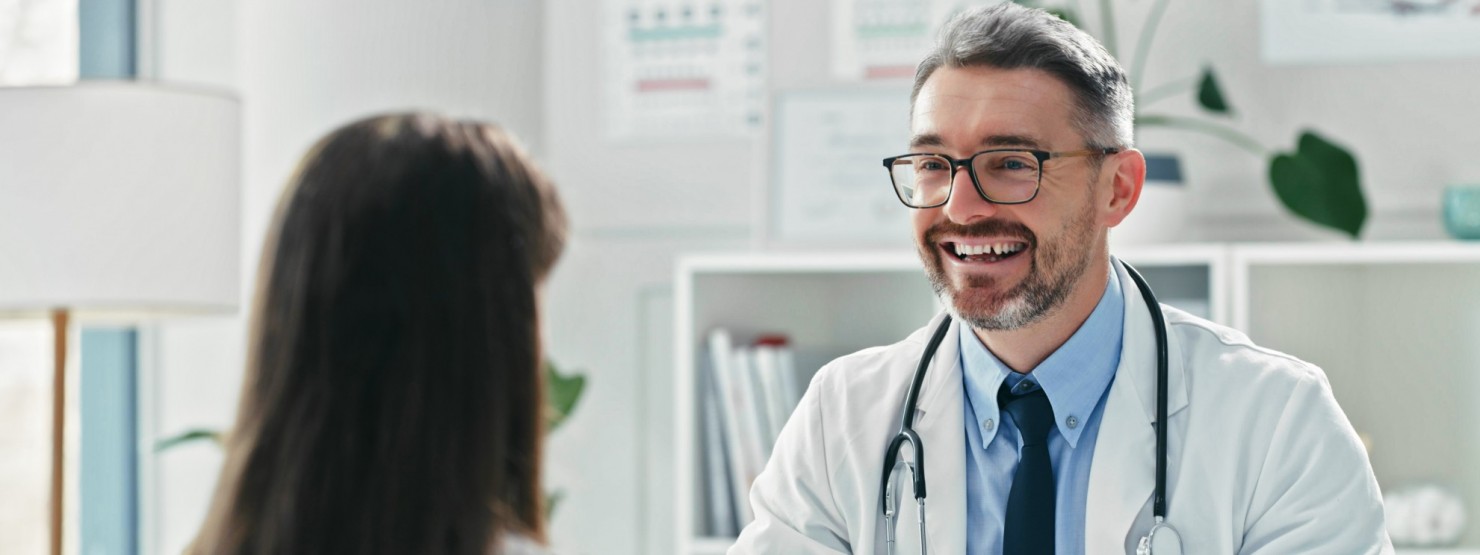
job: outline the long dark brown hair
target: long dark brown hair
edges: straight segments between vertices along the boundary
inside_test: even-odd
[[[207,520],[191,551],[197,554],[488,554],[507,532],[544,542],[543,504],[540,486],[543,410],[536,290],[563,249],[566,218],[552,187],[510,136],[488,124],[419,114],[372,117],[335,130],[308,153],[284,195],[263,258],[247,371],[236,424],[227,441],[227,458]]]

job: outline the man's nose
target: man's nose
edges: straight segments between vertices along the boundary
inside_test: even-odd
[[[987,201],[977,189],[973,182],[968,169],[963,167],[958,169],[954,174],[951,194],[943,208],[945,215],[952,221],[963,224],[969,223],[977,219],[992,217],[998,210],[998,205]]]

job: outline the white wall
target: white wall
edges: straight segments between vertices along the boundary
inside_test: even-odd
[[[603,139],[600,90],[602,2],[595,0],[461,0],[427,3],[381,0],[351,4],[278,0],[161,0],[158,72],[163,78],[232,85],[244,99],[244,286],[252,286],[260,243],[277,193],[293,163],[310,142],[336,125],[375,110],[418,106],[495,119],[523,136],[558,181],[575,222],[574,239],[546,294],[548,351],[562,366],[588,374],[588,393],[573,418],[550,442],[548,480],[567,495],[553,522],[554,540],[565,553],[671,553],[672,492],[671,263],[682,252],[745,249],[751,242],[760,138],[615,145]],[[1480,60],[1309,68],[1265,68],[1258,59],[1257,3],[1200,1],[1172,4],[1150,63],[1150,83],[1193,75],[1207,61],[1218,67],[1240,127],[1273,147],[1290,147],[1300,127],[1311,125],[1357,152],[1374,214],[1367,238],[1439,237],[1438,192],[1446,182],[1480,182],[1480,158],[1473,155],[1480,115],[1464,91],[1480,90]],[[1140,139],[1147,150],[1171,150],[1183,156],[1201,239],[1331,239],[1335,236],[1284,216],[1263,178],[1265,162],[1201,136],[1147,130]],[[225,426],[233,416],[243,351],[243,317],[204,323],[172,324],[161,332],[156,434],[199,425]],[[828,1],[772,1],[771,89],[782,90],[836,84],[829,74]],[[152,529],[162,552],[174,552],[193,534],[213,482],[220,456],[205,445],[164,454],[156,474],[160,521]],[[1122,36],[1131,36],[1149,2],[1122,2]],[[1182,98],[1157,106],[1157,111],[1192,115],[1192,103]],[[662,148],[664,164],[643,155]]]

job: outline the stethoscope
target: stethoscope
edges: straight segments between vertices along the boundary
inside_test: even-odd
[[[902,469],[909,472],[918,509],[920,554],[927,554],[925,506],[926,489],[923,445],[919,436],[912,427],[919,394],[927,370],[952,321],[947,315],[934,331],[920,360],[906,397],[900,430],[889,444],[884,461],[881,488],[882,511],[886,522],[885,530],[887,553],[893,555],[896,541],[896,476]],[[1148,533],[1139,540],[1136,555],[1179,555],[1183,552],[1180,535],[1166,520],[1166,498],[1167,426],[1163,424],[1167,419],[1168,346],[1164,319],[1160,306],[1149,285],[1135,269],[1122,262],[1123,266],[1140,291],[1153,322],[1157,351],[1156,481],[1153,502],[1154,523]],[[908,461],[902,454],[902,448],[907,442],[911,448]]]

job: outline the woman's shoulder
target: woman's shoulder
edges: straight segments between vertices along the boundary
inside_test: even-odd
[[[506,533],[503,537],[493,555],[553,555],[553,552],[546,547],[521,534],[513,533]]]

